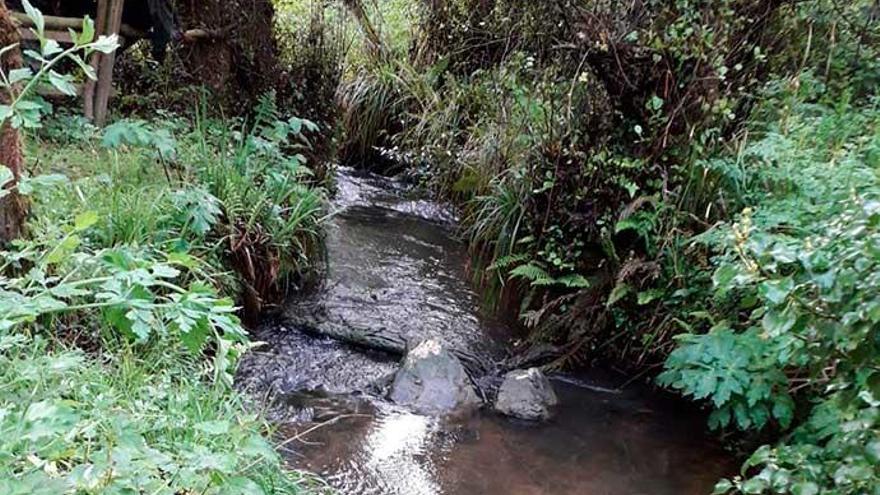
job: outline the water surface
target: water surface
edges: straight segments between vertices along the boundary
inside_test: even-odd
[[[504,354],[504,343],[511,330],[480,312],[479,299],[467,281],[465,251],[452,237],[452,215],[439,205],[413,197],[404,182],[342,170],[338,178],[339,192],[333,204],[336,214],[328,226],[328,278],[322,290],[289,304],[286,321],[264,326],[256,335],[268,345],[244,358],[239,383],[252,393],[275,397],[270,416],[281,424],[280,441],[291,467],[317,472],[340,494],[413,495],[541,494],[679,495],[711,493],[714,482],[733,468],[732,460],[705,435],[705,418],[638,385],[617,391],[622,378],[596,372],[553,381],[561,403],[557,417],[545,424],[518,422],[484,411],[468,418],[442,419],[416,414],[380,399],[381,386],[397,367],[398,357],[354,348],[327,338],[316,338],[298,329],[337,325],[414,339],[436,337],[491,360]]]

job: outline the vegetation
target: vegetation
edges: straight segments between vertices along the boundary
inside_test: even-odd
[[[307,486],[297,474],[282,472],[277,454],[261,435],[265,425],[255,414],[246,412],[241,400],[226,388],[206,381],[206,369],[192,362],[192,355],[183,355],[167,344],[115,350],[97,355],[60,347],[42,337],[6,334],[0,340],[2,398],[0,402],[0,453],[0,489],[6,494],[117,493],[140,492],[175,494],[183,492],[243,494],[278,493],[299,493]]]
[[[323,191],[309,184],[310,172],[298,150],[307,147],[306,134],[316,129],[310,121],[294,118],[281,120],[271,95],[265,97],[249,123],[208,119],[199,111],[193,123],[167,115],[162,124],[128,119],[99,131],[79,118],[50,113],[52,108],[35,92],[44,82],[69,93],[72,76],[54,70],[69,58],[93,76],[78,54],[117,48],[115,38],[94,39],[94,29],[87,18],[73,48],[64,51],[43,36],[39,13],[26,4],[40,40],[40,52],[25,52],[40,67],[3,73],[4,88],[14,96],[1,117],[4,124],[28,132],[28,173],[17,176],[0,166],[0,194],[25,196],[31,205],[25,236],[9,243],[0,254],[0,468],[0,493],[301,493],[311,483],[299,473],[283,470],[278,456],[263,435],[269,428],[231,387],[237,359],[251,346],[233,299],[245,305],[244,316],[254,317],[264,305],[278,300],[290,287],[306,283],[320,263]]]
[[[880,494],[880,255],[880,95],[880,10],[874,0],[597,1],[449,0],[383,2],[278,0],[268,3],[215,52],[233,62],[214,81],[198,67],[178,79],[183,58],[175,55],[158,71],[136,57],[123,99],[129,115],[100,130],[53,108],[34,92],[46,84],[68,94],[88,52],[115,50],[115,40],[95,38],[89,21],[68,51],[42,38],[29,66],[10,66],[15,47],[5,47],[0,123],[26,134],[27,171],[0,167],[0,198],[30,205],[26,230],[0,254],[0,493],[294,493],[308,488],[302,475],[285,471],[262,436],[267,427],[230,387],[237,358],[251,346],[243,326],[290,292],[306,288],[321,275],[323,203],[329,158],[386,173],[400,172],[459,209],[474,278],[492,308],[517,311],[529,333],[522,348],[552,349],[539,364],[551,369],[604,360],[677,391],[709,409],[709,425],[752,451],[738,476],[719,482],[715,493]],[[193,108],[193,76],[221,88],[231,119],[202,101]],[[188,17],[225,18],[211,1]],[[157,106],[173,110],[144,121],[136,111]]]
[[[296,493],[303,482],[280,471],[279,459],[260,434],[266,428],[231,389],[236,362],[249,345],[232,300],[218,294],[243,295],[259,301],[251,274],[224,268],[251,256],[261,269],[259,282],[276,291],[280,282],[302,268],[315,248],[322,193],[299,183],[301,163],[292,159],[271,172],[261,168],[268,184],[261,188],[237,174],[233,160],[226,162],[183,138],[174,149],[203,157],[206,162],[185,162],[180,156],[168,174],[188,174],[204,165],[204,180],[168,178],[151,152],[118,144],[118,140],[134,141],[138,129],[142,137],[171,136],[142,123],[121,122],[110,127],[89,149],[79,137],[75,146],[40,141],[36,161],[65,155],[67,176],[45,175],[24,179],[17,188],[32,195],[33,208],[29,239],[15,242],[2,256],[6,278],[0,279],[0,326],[4,335],[2,393],[3,437],[14,443],[3,445],[2,478],[8,493],[100,493],[133,489],[172,493],[187,490],[214,493]],[[219,167],[225,167],[224,182],[210,182]],[[283,198],[273,189],[285,187]]]
[[[556,357],[544,365],[554,368],[592,360],[609,360],[638,374],[660,374],[658,382],[707,405],[713,429],[747,431],[743,438],[780,438],[778,443],[757,449],[738,477],[719,483],[717,493],[874,493],[878,484],[878,365],[875,299],[878,139],[878,14],[875,2],[664,2],[541,2],[460,0],[423,3],[418,31],[409,52],[363,65],[339,91],[346,135],[340,157],[363,166],[387,165],[376,157],[393,156],[433,193],[458,205],[463,215],[463,235],[473,254],[473,273],[491,304],[502,309],[518,303],[523,324],[532,330],[527,343],[556,345]]]
[[[783,444],[759,449],[746,464],[760,468],[731,483],[720,484],[719,493],[733,486],[746,493],[775,492],[810,493],[872,493],[876,486],[877,409],[878,386],[876,318],[877,175],[878,109],[874,96],[858,103],[835,97],[835,107],[813,102],[822,86],[805,74],[787,91],[768,100],[769,108],[787,108],[786,112],[755,130],[759,138],[745,146],[735,158],[724,158],[712,165],[736,186],[732,200],[745,206],[735,219],[701,235],[694,242],[709,247],[714,254],[711,305],[696,308],[705,316],[699,327],[709,330],[682,334],[659,380],[698,399],[711,400],[714,410],[710,419],[712,426],[759,430],[771,425],[786,433]]]

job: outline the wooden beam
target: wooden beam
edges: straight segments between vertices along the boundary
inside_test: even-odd
[[[194,43],[205,40],[223,39],[227,37],[229,28],[217,29],[204,29],[198,28],[184,31],[180,34],[184,43]],[[69,28],[79,33],[82,28],[82,19],[53,16],[44,16],[46,31],[62,31],[66,33]],[[127,39],[134,40],[149,38],[149,33],[137,29],[127,24],[121,24],[118,34]],[[24,13],[13,12],[12,15],[24,28],[35,28],[33,23]],[[103,34],[101,18],[102,9],[99,2],[97,14],[96,31],[99,35]],[[23,29],[22,33],[28,32],[29,39],[34,39],[34,34]]]
[[[74,42],[69,32],[65,31],[48,31],[44,31],[44,37],[51,39],[63,44],[73,44]],[[28,29],[21,29],[20,33],[22,40],[38,41],[37,35],[32,31]],[[123,36],[119,36],[118,41],[120,45],[124,45],[126,38]]]
[[[81,32],[83,20],[80,18],[73,18],[44,15],[46,30],[64,30],[71,29],[77,32]],[[136,29],[126,24],[120,24],[120,29],[116,32],[130,39],[139,39],[147,37],[147,33]],[[35,27],[32,21],[25,14],[17,12],[13,12],[11,16],[23,26],[31,28]],[[101,34],[100,26],[101,22],[96,22],[96,33]],[[101,11],[99,5],[98,16],[100,18]]]
[[[45,37],[65,44],[72,44],[73,42],[69,32],[63,31],[47,31],[43,32]],[[28,29],[20,29],[21,38],[24,40],[36,41],[38,39],[35,33]]]

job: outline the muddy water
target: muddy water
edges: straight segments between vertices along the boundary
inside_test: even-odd
[[[269,415],[281,425],[279,438],[291,467],[318,472],[337,493],[356,495],[587,494],[709,494],[716,479],[731,472],[732,461],[704,435],[704,420],[675,403],[634,385],[619,391],[620,377],[594,372],[576,378],[559,376],[553,382],[562,404],[554,421],[538,425],[512,421],[487,412],[453,420],[418,415],[380,399],[380,385],[396,370],[398,358],[382,353],[365,351],[299,331],[305,327],[340,326],[412,338],[435,336],[490,360],[503,354],[506,327],[482,314],[464,271],[466,255],[451,234],[453,216],[438,205],[410,197],[409,188],[399,181],[341,171],[327,241],[330,264],[325,287],[308,297],[290,303],[285,320],[261,328],[256,337],[267,345],[244,358],[238,382],[253,394],[275,397]]]

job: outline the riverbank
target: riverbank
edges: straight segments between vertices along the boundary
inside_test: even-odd
[[[252,345],[237,315],[235,299],[244,304],[259,291],[254,282],[264,282],[261,304],[269,303],[279,280],[293,285],[318,264],[316,226],[322,206],[322,192],[304,181],[305,164],[284,155],[266,138],[255,152],[252,138],[238,122],[173,119],[160,123],[125,119],[99,131],[77,117],[58,115],[46,119],[43,130],[28,139],[26,175],[17,185],[32,207],[26,236],[0,251],[0,428],[0,492],[7,494],[117,493],[296,494],[316,492],[321,486],[311,476],[286,469],[268,438],[274,430],[255,403],[231,388],[237,361]],[[235,259],[246,252],[252,265],[275,274],[275,280],[241,270]],[[275,249],[285,252],[281,258],[259,259]]]
[[[345,133],[340,156],[354,165],[374,167],[377,155],[403,158],[397,165],[437,197],[458,207],[477,285],[489,306],[514,307],[530,334],[523,347],[551,351],[543,367],[553,369],[606,361],[686,395],[712,412],[708,424],[721,433],[778,439],[756,450],[739,477],[718,483],[718,493],[861,493],[872,490],[880,474],[873,451],[878,433],[878,363],[874,279],[876,230],[878,31],[872,2],[713,2],[685,5],[672,2],[633,3],[484,1],[434,2],[414,9],[410,49],[397,51],[382,44],[357,63],[339,90]]]

